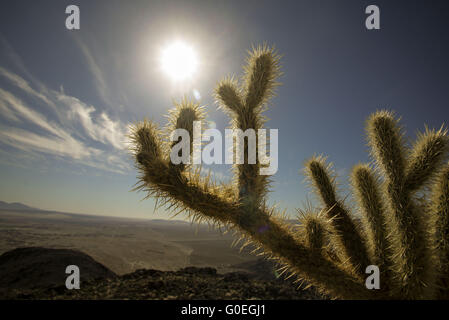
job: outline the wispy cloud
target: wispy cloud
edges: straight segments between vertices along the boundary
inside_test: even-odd
[[[3,117],[5,117],[5,118],[15,122],[20,122],[20,120],[10,108],[6,102],[2,100],[0,100],[0,110]]]
[[[53,107],[51,108],[56,109],[56,107],[54,103],[43,94],[33,89],[27,81],[26,81],[21,77],[17,76],[17,75],[10,72],[4,68],[0,66],[0,75],[4,77],[11,82],[11,83],[19,88],[29,95],[36,98],[40,100],[47,105]]]
[[[4,120],[0,127],[0,142],[25,152],[37,152],[66,158],[71,161],[75,161],[81,164],[114,172],[123,173],[130,169],[126,159],[125,140],[126,126],[118,120],[114,120],[104,111],[100,112],[93,106],[85,103],[75,97],[66,94],[62,91],[58,91],[43,87],[43,91],[38,91],[27,81],[19,75],[0,66],[0,76],[27,96],[34,105],[41,105],[50,106],[52,111],[58,109],[55,119],[59,119],[58,122],[49,120],[49,113],[45,114],[36,108],[32,108],[21,98],[9,91],[0,88],[0,109]]]
[[[34,124],[61,138],[66,138],[67,136],[65,131],[50,123],[48,121],[43,115],[26,106],[23,101],[18,98],[12,94],[0,88],[0,101],[4,104],[9,106],[8,112],[10,113],[10,118],[14,117],[14,118],[18,119],[18,117],[25,119]]]
[[[110,93],[102,71],[95,59],[89,48],[79,37],[75,36],[76,42],[80,48],[86,61],[90,71],[94,78],[98,94],[103,101],[107,105],[111,105]]]
[[[93,149],[88,148],[78,141],[72,138],[68,140],[60,139],[61,138],[46,137],[26,130],[8,127],[0,130],[0,140],[8,145],[27,151],[29,147],[31,150],[62,156],[68,156],[77,159],[81,159],[91,156]]]
[[[105,112],[101,112],[97,117],[94,117],[96,110],[93,106],[89,106],[80,101],[79,99],[62,94],[58,94],[57,97],[59,101],[66,105],[69,109],[68,116],[70,120],[77,121],[81,124],[86,134],[91,138],[105,144],[109,144],[118,149],[124,149],[124,142],[125,132],[121,125],[118,121],[113,121]]]

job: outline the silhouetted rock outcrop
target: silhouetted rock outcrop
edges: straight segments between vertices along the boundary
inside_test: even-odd
[[[113,272],[86,254],[79,251],[67,249],[51,249],[36,247],[28,247],[26,248],[18,248],[7,252],[0,256],[0,289],[31,289],[44,288],[52,286],[65,286],[65,282],[68,275],[64,273],[68,265],[77,265],[80,269],[80,281],[82,285],[86,280],[97,279],[112,278],[116,276]]]

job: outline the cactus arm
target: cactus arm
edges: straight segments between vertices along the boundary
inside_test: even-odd
[[[285,227],[278,223],[272,218],[263,218],[264,223],[268,226],[267,232],[262,233],[258,232],[251,234],[255,241],[267,249],[270,253],[279,258],[281,262],[285,263],[292,267],[292,271],[319,289],[335,298],[352,299],[372,299],[379,298],[378,292],[374,292],[366,289],[364,282],[350,274],[348,271],[338,266],[315,251],[307,247],[292,236]]]
[[[232,77],[229,77],[224,79],[220,82],[215,90],[215,95],[216,101],[221,108],[232,116],[232,112],[237,113],[241,110],[243,110],[243,104],[240,92],[239,93],[238,83],[236,79]]]
[[[250,52],[245,69],[243,89],[239,90],[237,81],[232,78],[227,78],[220,82],[215,91],[216,100],[219,104],[230,116],[232,120],[230,125],[235,129],[240,129],[244,132],[248,129],[254,129],[257,137],[257,130],[262,128],[265,121],[262,115],[264,104],[274,95],[275,87],[278,85],[276,81],[280,74],[279,57],[272,48],[263,46],[254,49]],[[234,165],[234,171],[236,184],[239,191],[239,200],[241,204],[247,211],[247,219],[253,219],[254,210],[263,204],[268,188],[269,181],[268,177],[260,174],[260,162],[257,158],[255,164],[248,163],[248,152],[249,148],[248,143],[244,143],[244,164]],[[256,146],[256,156],[258,153],[258,143]]]
[[[194,152],[193,151],[193,141],[194,133],[193,127],[194,121],[199,121],[203,122],[205,118],[205,113],[204,108],[195,103],[191,102],[185,98],[180,102],[175,104],[175,108],[169,111],[168,120],[168,124],[165,130],[165,136],[170,136],[171,132],[176,129],[183,129],[187,131],[189,135],[190,139],[190,153]],[[176,165],[170,162],[170,166],[174,166],[180,171],[184,171],[187,167],[185,163],[176,164]],[[179,139],[171,142],[170,147],[172,147],[179,142]]]
[[[435,238],[435,244],[438,254],[438,281],[437,283],[439,287],[438,294],[438,299],[449,299],[449,164],[446,164],[434,184],[433,189],[433,198],[431,210],[432,218],[435,229],[434,240]]]
[[[404,184],[404,179],[406,163],[403,135],[396,119],[392,113],[385,111],[378,111],[369,117],[366,128],[368,137],[368,142],[371,148],[371,153],[376,162],[383,172],[388,180],[390,185],[394,186],[396,194],[400,192]]]
[[[279,57],[273,49],[263,45],[262,47],[254,48],[248,57],[246,66],[244,68],[245,72],[242,91],[244,96],[244,104],[242,108],[233,114],[233,127],[238,128],[244,131],[248,129],[254,129],[257,136],[257,130],[262,128],[265,120],[262,114],[264,105],[274,94],[275,89],[278,84],[276,81],[280,74]],[[270,182],[268,177],[260,174],[260,159],[256,158],[256,164],[248,164],[248,144],[244,145],[244,163],[241,165],[235,165],[234,170],[238,184],[239,195],[241,204],[245,207],[249,215],[258,207],[262,205]],[[256,150],[257,155],[259,143],[265,143],[265,141],[257,141]]]
[[[253,49],[250,53],[248,57],[246,66],[244,68],[245,72],[244,79],[244,87],[245,105],[247,109],[254,109],[259,108],[265,104],[274,94],[275,89],[279,84],[276,80],[280,74],[280,70],[279,63],[280,57],[273,48],[269,48],[265,45]]]
[[[420,299],[432,297],[434,285],[434,263],[429,249],[430,245],[424,222],[425,217],[421,216],[412,200],[410,192],[406,185],[406,154],[401,131],[392,113],[384,111],[379,111],[371,116],[368,120],[367,130],[372,153],[378,165],[383,171],[386,178],[385,189],[389,206],[387,211],[393,250],[393,266],[392,270],[393,284],[393,294],[406,299]]]
[[[298,210],[300,214],[299,221],[299,227],[302,229],[300,234],[304,236],[304,243],[307,248],[314,252],[319,253],[326,253],[326,239],[327,227],[325,219],[322,216],[322,211],[318,214],[309,213],[301,210]]]
[[[326,166],[324,157],[314,157],[306,163],[306,168],[305,172],[324,205],[326,213],[333,231],[332,236],[333,244],[336,248],[341,261],[343,261],[351,266],[356,274],[363,276],[366,268],[370,263],[364,242],[355,224],[351,218],[349,213],[343,205],[337,198],[334,182],[329,171],[329,166]]]
[[[354,191],[354,195],[358,203],[362,213],[364,228],[367,239],[366,241],[371,261],[380,268],[381,274],[381,290],[388,291],[391,276],[389,271],[392,266],[390,247],[391,245],[388,238],[387,219],[385,211],[385,207],[381,199],[378,180],[373,171],[368,165],[360,164],[353,168],[351,176],[351,183]]]
[[[442,127],[439,131],[426,129],[425,134],[419,134],[417,139],[412,149],[406,176],[406,180],[405,184],[410,191],[414,191],[417,190],[424,185],[427,181],[431,180],[432,175],[436,172],[442,161],[446,153],[448,145],[447,130]]]

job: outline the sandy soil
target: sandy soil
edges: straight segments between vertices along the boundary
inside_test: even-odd
[[[223,235],[207,226],[196,226],[186,222],[174,220],[146,220],[93,216],[57,212],[35,211],[14,211],[0,210],[0,254],[18,247],[24,247],[37,246],[49,248],[63,248],[76,249],[86,253],[118,274],[124,274],[143,268],[170,271],[189,266],[203,267],[208,266],[214,267],[220,272],[234,271],[233,265],[257,259],[249,253],[249,249],[240,253],[238,248],[231,247],[233,240],[232,234]]]

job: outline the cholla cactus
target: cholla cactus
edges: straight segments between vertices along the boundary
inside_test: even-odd
[[[305,171],[322,203],[320,214],[304,214],[299,218],[303,227],[297,228],[287,223],[275,209],[267,206],[265,201],[269,180],[259,174],[260,163],[247,164],[248,146],[244,146],[246,164],[234,165],[235,179],[232,183],[218,185],[188,165],[170,163],[169,148],[174,144],[166,139],[168,134],[147,120],[134,126],[131,135],[133,150],[141,180],[136,189],[145,191],[176,212],[187,212],[194,221],[206,220],[217,225],[235,229],[264,253],[276,259],[291,272],[333,298],[354,299],[408,299],[449,298],[449,164],[444,164],[448,142],[445,130],[434,131],[428,130],[421,134],[410,150],[406,148],[398,122],[391,112],[381,111],[372,115],[367,122],[368,139],[375,165],[359,164],[352,170],[351,181],[362,219],[355,219],[337,193],[335,177],[324,157],[315,157],[306,163]],[[276,80],[280,74],[279,57],[273,49],[263,46],[250,52],[242,82],[230,77],[219,83],[215,92],[218,104],[230,115],[232,128],[261,129],[265,121],[262,113],[278,84]],[[192,133],[192,122],[204,120],[204,109],[193,103],[183,99],[171,113],[167,130],[182,128]],[[381,273],[381,290],[368,290],[365,285],[365,268],[372,264],[379,266]]]

